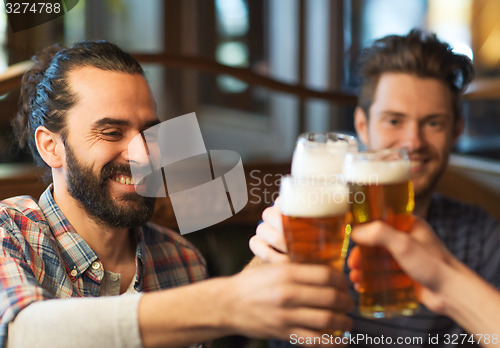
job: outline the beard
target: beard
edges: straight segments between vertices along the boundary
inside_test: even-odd
[[[150,219],[154,212],[155,202],[155,198],[142,196],[134,192],[123,193],[118,198],[112,198],[107,189],[107,182],[112,174],[116,172],[125,175],[131,176],[131,170],[129,165],[109,162],[102,169],[100,175],[95,175],[90,167],[85,166],[78,161],[70,147],[66,146],[67,175],[66,179],[69,194],[79,202],[81,207],[91,216],[95,218],[97,223],[118,228],[135,228],[143,225]]]

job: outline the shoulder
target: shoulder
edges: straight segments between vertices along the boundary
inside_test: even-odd
[[[0,201],[0,227],[8,228],[8,226],[16,225],[21,229],[26,227],[26,224],[38,223],[45,222],[45,218],[41,208],[36,200],[29,196],[17,196]]]
[[[434,194],[431,203],[429,210],[429,221],[431,224],[455,226],[466,227],[468,228],[474,226],[484,228],[499,228],[500,222],[482,208],[476,205],[463,202],[438,194]]]
[[[484,260],[491,259],[491,266],[494,274],[498,274],[500,263],[500,223],[483,209],[477,206],[458,201],[447,197],[437,195],[433,198],[429,212],[428,221],[435,231],[437,236],[442,240],[445,245],[456,258],[463,262],[469,267],[490,281],[492,278],[483,266]]]
[[[28,196],[19,196],[0,201],[0,247],[4,255],[8,253],[11,257],[30,260],[43,252],[48,253],[47,247],[51,242],[50,229],[46,220],[43,212],[37,201]]]

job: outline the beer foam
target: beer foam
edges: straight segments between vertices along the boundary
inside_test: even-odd
[[[410,178],[410,165],[409,161],[403,160],[395,160],[393,161],[349,161],[345,163],[343,173],[345,180],[352,183],[365,185],[369,184],[373,185],[397,183],[409,180]]]
[[[280,192],[280,207],[282,214],[289,216],[300,217],[325,217],[342,215],[349,211],[349,192],[347,186],[340,184],[324,184],[301,182],[287,182],[283,183]]]
[[[306,141],[303,143],[301,148],[297,148],[293,155],[291,173],[296,177],[322,177],[327,178],[341,174],[345,155],[349,150],[351,145],[344,141],[333,141],[329,140],[325,143]]]

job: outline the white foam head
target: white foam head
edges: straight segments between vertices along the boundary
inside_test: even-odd
[[[374,161],[361,160],[357,161],[348,159],[344,164],[343,174],[346,181],[353,183],[364,185],[378,185],[405,182],[410,179],[410,164],[408,160]]]
[[[325,182],[305,180],[289,176],[282,178],[280,193],[280,207],[282,214],[289,216],[302,217],[325,217],[342,215],[349,211],[349,191],[346,185],[338,183],[332,183],[326,184]]]
[[[327,142],[317,142],[305,140],[295,149],[292,160],[291,174],[296,177],[329,178],[333,178],[342,174],[344,158],[346,153],[353,150],[353,146],[345,141],[333,141],[328,138]]]

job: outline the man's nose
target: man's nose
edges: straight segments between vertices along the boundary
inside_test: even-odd
[[[404,136],[402,140],[402,147],[406,148],[411,151],[417,150],[423,147],[425,141],[423,132],[420,126],[416,121],[407,125],[406,130],[405,128]]]

